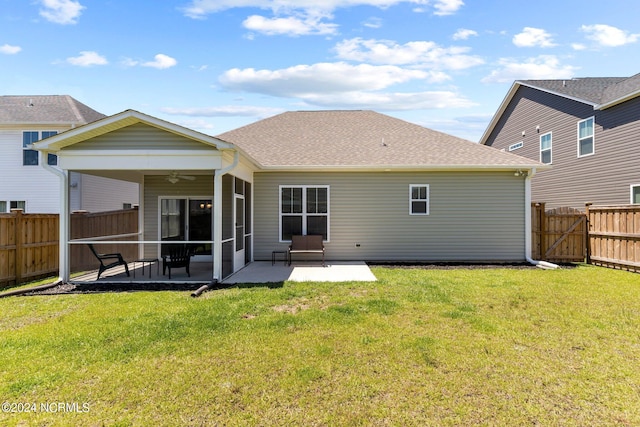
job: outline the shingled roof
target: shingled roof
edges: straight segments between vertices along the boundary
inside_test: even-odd
[[[551,80],[525,80],[517,81],[516,84],[528,86],[575,99],[593,105],[597,109],[601,109],[613,105],[617,100],[621,102],[632,97],[640,95],[640,73],[630,77],[614,77],[561,79]]]
[[[86,124],[104,118],[105,115],[94,110],[68,95],[36,95],[32,96],[0,96],[0,124]]]
[[[288,112],[221,134],[217,138],[233,143],[251,157],[264,169],[325,169],[368,168],[453,169],[522,168],[543,166],[535,161],[453,136],[372,111],[344,111],[304,111]]]

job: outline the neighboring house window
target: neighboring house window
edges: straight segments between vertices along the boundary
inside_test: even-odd
[[[546,164],[552,164],[552,133],[550,132],[540,136],[540,162]]]
[[[280,237],[281,241],[290,241],[292,235],[322,235],[324,240],[329,240],[329,186],[280,186]]]
[[[57,156],[53,154],[48,154],[48,158],[47,161],[48,165],[54,166],[57,165]],[[55,131],[43,131],[40,139],[44,139],[57,134],[59,132]]]
[[[631,204],[640,204],[640,185],[632,185],[631,188],[630,200]]]
[[[429,215],[429,185],[423,184],[411,184],[410,187],[409,195],[410,215]]]
[[[0,201],[0,213],[6,213],[7,211],[7,202],[5,201]]]
[[[21,209],[24,211],[26,211],[26,202],[24,201],[10,201],[10,209]]]
[[[508,151],[514,151],[523,147],[523,143],[522,141],[511,145],[508,147]]]
[[[27,166],[31,166],[38,165],[38,151],[31,149],[31,144],[39,140],[39,132],[35,131],[28,131],[23,133],[23,165]]]
[[[578,157],[594,154],[594,119],[592,116],[591,118],[584,120],[578,122]]]
[[[57,131],[45,131],[41,132],[35,131],[25,131],[23,134],[23,165],[27,166],[38,165],[38,151],[31,149],[31,144],[32,144],[40,140],[57,134]],[[50,165],[57,165],[57,156],[49,154],[46,162]]]

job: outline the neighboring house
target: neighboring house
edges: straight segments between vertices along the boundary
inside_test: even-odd
[[[339,111],[289,112],[213,137],[132,110],[128,110],[41,141],[35,145],[43,154],[58,154],[60,167],[66,171],[82,170],[96,174],[108,173],[141,184],[141,257],[158,257],[165,242],[190,242],[198,245],[197,259],[212,262],[212,278],[222,279],[253,260],[270,260],[273,250],[286,250],[293,234],[323,234],[327,260],[404,261],[524,261],[530,255],[529,234],[530,222],[529,177],[544,164],[370,111]],[[61,276],[65,281],[65,260],[61,259]],[[64,258],[68,244],[61,242],[61,254]],[[61,221],[61,236],[69,225]]]
[[[640,203],[640,153],[637,146],[640,132],[640,74],[627,78],[580,78],[560,80],[531,80],[515,81],[481,139],[479,143],[531,158],[552,166],[550,170],[539,173],[532,181],[532,197],[534,201],[546,202],[548,207],[568,206],[583,210],[586,203],[609,205]]]
[[[40,158],[38,152],[31,147],[34,142],[106,117],[69,96],[61,95],[52,96],[0,96],[0,187],[0,213],[7,212],[16,207],[30,213],[58,213],[60,208],[60,179],[40,165],[44,161],[48,166],[57,167],[58,158],[53,154]],[[83,174],[73,171],[70,178],[70,205],[72,210],[100,211],[115,210],[138,204],[138,185],[127,182]]]

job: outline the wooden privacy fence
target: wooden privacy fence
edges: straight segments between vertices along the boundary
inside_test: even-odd
[[[568,262],[584,262],[586,257],[587,238],[586,214],[576,209],[564,207],[546,211],[545,203],[532,203],[531,211],[532,219],[532,255],[534,259],[563,263]]]
[[[588,257],[591,264],[614,268],[624,269],[640,273],[640,205],[610,206],[592,206],[587,203],[586,210],[589,221],[589,236]]]
[[[0,287],[13,285],[51,275],[58,270],[59,218],[58,214],[23,214],[22,210],[14,210],[8,214],[0,214]]]
[[[58,274],[59,264],[59,214],[26,214],[19,210],[15,210],[8,214],[0,214],[0,288],[14,285]],[[134,233],[138,232],[138,210],[134,209],[95,213],[75,213],[71,214],[70,232],[72,238],[85,238]],[[71,245],[70,251],[71,271],[81,271],[96,268],[98,262],[85,245]],[[138,248],[136,244],[109,245],[96,244],[96,250],[108,252],[121,252],[126,259],[136,259]]]

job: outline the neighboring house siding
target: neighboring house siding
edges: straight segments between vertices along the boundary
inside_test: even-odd
[[[95,175],[71,173],[70,176],[70,184],[79,183],[79,186],[70,188],[70,200],[72,209],[81,209],[93,212],[117,210],[123,209],[125,202],[133,206],[138,205],[139,195],[138,185],[130,182],[94,176]],[[117,199],[109,195],[118,195]]]
[[[420,261],[519,261],[524,260],[524,180],[509,173],[476,173],[466,172],[414,173],[379,172],[375,173],[255,173],[254,178],[254,260],[270,260],[272,250],[287,248],[287,243],[279,243],[279,185],[330,185],[330,241],[326,243],[327,258],[335,260]],[[430,215],[409,215],[409,184],[428,184],[430,189]]]
[[[548,207],[569,206],[583,210],[586,202],[598,204],[629,204],[630,184],[640,184],[638,141],[640,137],[640,98],[600,111],[594,111],[591,105],[586,104],[526,87],[520,87],[487,140],[487,145],[507,150],[510,145],[520,141],[525,145],[512,153],[539,160],[540,150],[539,136],[552,131],[552,170],[538,172],[532,182],[532,201],[547,202]],[[578,157],[577,136],[577,122],[590,117],[595,117],[594,129],[595,151],[593,155]],[[536,126],[541,127],[537,133]]]
[[[60,189],[59,178],[39,165],[23,166],[22,130],[0,130],[0,201],[26,201],[25,211],[31,213],[59,213],[59,199]],[[24,129],[31,131],[49,131],[56,130],[61,131],[64,129],[52,127],[42,128],[31,126]]]

